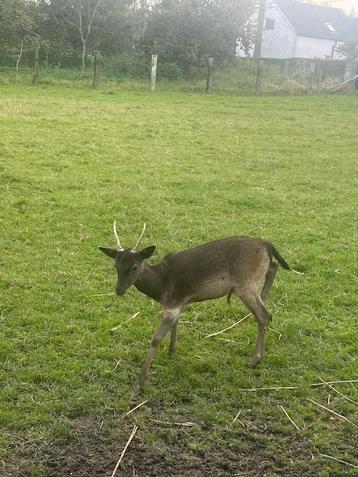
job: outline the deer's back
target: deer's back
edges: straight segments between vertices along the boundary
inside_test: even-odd
[[[199,301],[215,298],[228,294],[233,287],[237,288],[244,287],[251,281],[263,280],[267,271],[270,260],[268,249],[268,243],[261,239],[239,236],[235,236],[214,241],[170,255],[164,258],[161,264],[167,292],[163,298],[178,303],[184,300],[188,302]]]

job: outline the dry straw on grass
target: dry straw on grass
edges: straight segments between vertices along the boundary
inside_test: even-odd
[[[269,386],[271,387],[251,388],[238,388],[239,391],[254,392],[263,391],[267,391],[274,390],[272,391],[281,390],[288,390],[299,389],[299,386]],[[307,385],[311,387],[321,386],[340,383],[357,383],[358,381],[358,380],[339,380],[337,381],[323,382],[317,383],[313,383]]]
[[[339,459],[329,455],[321,453],[319,453],[320,456],[331,459],[335,461],[351,467],[358,469],[358,466],[347,462],[343,460]]]
[[[343,394],[334,387],[332,385],[321,378],[320,378],[322,382],[334,391],[339,395],[350,402],[352,402],[354,404],[358,405],[358,402],[355,401],[351,399],[345,395]]]
[[[126,415],[129,415],[136,410],[148,402],[148,399],[144,401],[136,406],[126,413]]]
[[[111,476],[111,477],[115,477],[116,473],[125,454],[127,450],[127,449],[131,442],[134,436],[138,429],[138,426],[134,425],[132,432],[124,448],[116,465]]]
[[[296,429],[300,431],[301,430],[297,425],[292,419],[289,415],[285,409],[282,405],[279,405],[280,409],[281,409],[288,419],[293,425]]]
[[[228,327],[224,329],[219,331],[205,336],[204,338],[208,338],[211,337],[216,336],[225,332],[234,327],[249,317],[252,314],[248,314],[242,318]]]
[[[111,332],[113,332],[121,328],[122,324],[120,324],[110,329]],[[129,319],[130,320],[136,318],[138,315],[139,317],[140,312],[139,311],[137,312],[127,319]]]
[[[196,426],[197,424],[193,422],[187,421],[189,422],[175,422],[163,421],[154,419],[150,419],[152,422],[163,425],[175,426],[192,427]]]
[[[348,422],[354,426],[354,427],[358,427],[357,425],[344,416],[323,405],[318,403],[315,401],[309,398],[306,399],[311,402],[325,410],[335,416],[340,418]]]

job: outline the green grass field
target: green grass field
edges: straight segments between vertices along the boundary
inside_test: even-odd
[[[10,477],[110,476],[135,423],[140,426],[124,457],[118,475],[146,477],[256,476],[357,476],[358,382],[334,383],[332,389],[321,382],[357,380],[357,315],[358,97],[207,97],[199,95],[133,93],[14,85],[0,88],[0,185],[1,189],[0,328],[0,475]],[[154,244],[158,247],[152,263],[167,253],[233,234],[260,236],[272,241],[287,261],[304,275],[279,271],[268,305],[274,317],[267,335],[265,359],[255,371],[246,367],[255,347],[256,325],[251,317],[220,336],[205,339],[206,335],[228,327],[248,312],[237,300],[230,307],[224,299],[194,305],[183,312],[176,355],[169,357],[167,338],[156,356],[147,385],[140,394],[136,388],[137,378],[160,314],[159,306],[134,289],[123,298],[114,296],[115,274],[112,263],[96,247],[113,245],[112,224],[116,217],[123,243],[131,246],[146,221],[148,229],[142,246]],[[242,389],[292,386],[296,388],[246,391]],[[326,411],[312,401],[332,409],[343,418]],[[125,413],[147,399],[146,403],[130,414]],[[296,429],[284,413],[284,409],[300,430]]]

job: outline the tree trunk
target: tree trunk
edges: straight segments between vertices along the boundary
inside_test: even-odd
[[[34,66],[33,81],[32,81],[34,85],[38,84],[39,82],[39,47],[35,47]]]
[[[81,57],[82,61],[82,71],[84,72],[86,68],[86,62],[87,46],[86,41],[82,41],[82,53]]]
[[[16,75],[18,74],[19,64],[21,60],[23,52],[23,41],[20,41],[20,51],[17,57],[16,66]]]

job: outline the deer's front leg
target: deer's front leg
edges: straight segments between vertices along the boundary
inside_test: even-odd
[[[158,328],[154,334],[151,342],[151,346],[147,355],[146,360],[142,368],[139,378],[139,386],[141,387],[144,383],[147,377],[149,369],[155,354],[162,340],[166,334],[170,329],[176,321],[180,313],[180,309],[169,310],[167,309],[163,311],[163,316],[160,324]]]

